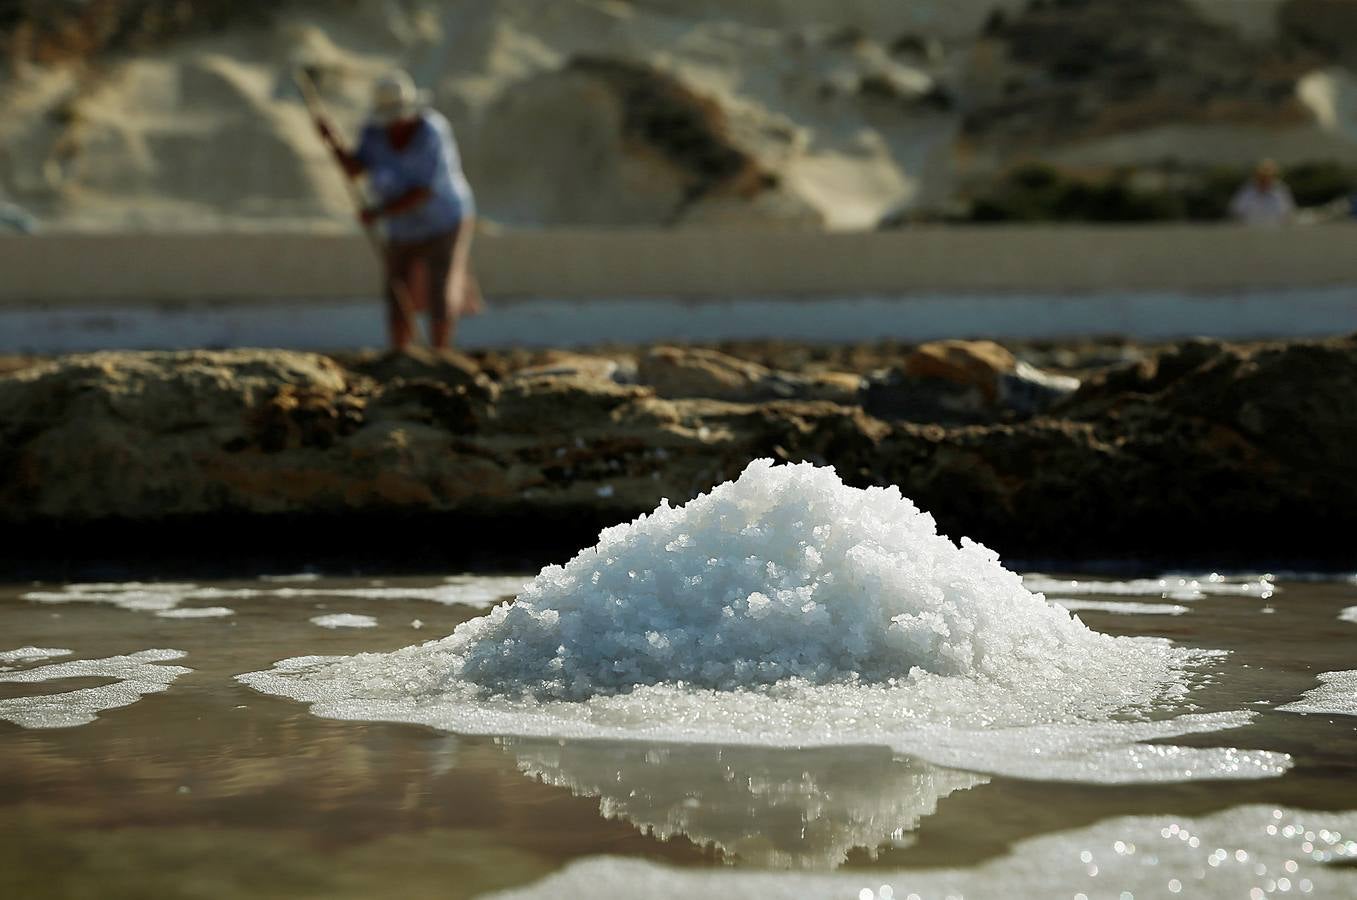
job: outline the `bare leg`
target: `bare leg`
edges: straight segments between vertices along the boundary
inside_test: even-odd
[[[453,294],[456,304],[457,316],[477,315],[483,311],[483,301],[478,280],[471,268],[470,257],[475,227],[474,216],[467,216],[462,221],[457,244],[454,248],[453,269],[454,276],[460,278],[462,284],[453,286],[458,290]]]
[[[484,310],[484,302],[478,279],[473,269],[468,265],[466,273],[466,286],[465,299],[459,316],[472,316],[481,314]]]
[[[387,245],[385,259],[386,276],[385,295],[389,339],[391,348],[397,351],[404,351],[411,342],[414,324],[411,320],[408,299],[410,295],[410,257],[399,246]],[[402,291],[407,302],[402,302]]]
[[[436,349],[446,349],[450,343],[452,328],[453,312],[451,306],[449,281],[452,263],[452,248],[456,240],[456,231],[435,239],[431,244],[427,260],[429,279],[429,292],[427,296],[430,316],[431,345]]]
[[[457,320],[463,311],[467,289],[467,271],[468,249],[471,232],[471,221],[465,218],[456,230],[448,235],[441,255],[431,259],[433,293],[431,306],[434,347],[446,348],[450,346],[455,335]]]

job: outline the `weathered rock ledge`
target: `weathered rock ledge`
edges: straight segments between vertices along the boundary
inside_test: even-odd
[[[898,484],[952,536],[969,535],[1012,557],[1079,560],[1092,558],[1354,561],[1350,537],[1357,532],[1357,338],[1241,346],[1196,340],[1087,376],[1075,392],[1048,396],[1042,413],[986,406],[997,395],[986,382],[957,425],[893,418],[930,404],[880,402],[883,389],[922,399],[955,397],[1000,350],[971,352],[951,383],[941,353],[866,380],[853,373],[781,372],[707,351],[656,350],[637,361],[570,355],[507,372],[460,355],[338,358],[278,350],[86,354],[33,365],[0,377],[0,527],[9,559],[59,551],[72,559],[105,546],[220,556],[265,551],[270,541],[380,555],[414,536],[465,561],[503,541],[567,550],[591,539],[596,527],[650,510],[665,496],[677,504],[735,474],[755,456],[832,463],[852,485]]]

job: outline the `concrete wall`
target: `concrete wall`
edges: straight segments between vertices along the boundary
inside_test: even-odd
[[[1357,285],[1357,225],[1340,225],[1264,230],[1228,226],[1056,227],[929,227],[877,233],[826,234],[799,232],[704,231],[541,231],[478,236],[475,263],[491,298],[538,297],[554,298],[910,295],[918,293],[1012,292],[1209,291]],[[34,237],[0,236],[0,306],[190,303],[198,301],[265,302],[374,296],[378,276],[370,249],[358,234],[51,234]]]
[[[1357,226],[1333,226],[1266,231],[1226,227],[1069,228],[940,228],[864,234],[712,232],[532,232],[480,237],[475,259],[490,300],[488,313],[461,323],[461,346],[548,345],[770,338],[829,341],[952,337],[1053,338],[1108,334],[1154,339],[1202,335],[1230,338],[1319,336],[1357,331]],[[341,234],[59,235],[0,238],[0,352],[53,353],[105,349],[277,346],[322,350],[384,343],[375,258],[361,237]]]
[[[1052,339],[1116,334],[1150,341],[1200,335],[1222,338],[1314,337],[1357,332],[1357,288],[1312,288],[1201,294],[1150,292],[1082,294],[921,294],[908,296],[747,297],[699,300],[660,297],[584,299],[550,298],[492,301],[486,314],[462,321],[456,343],[465,348],[493,346],[585,346],[602,343],[702,342],[772,338],[827,343],[967,337]],[[379,346],[385,341],[385,328],[379,302],[369,299],[252,303],[74,306],[0,308],[0,353],[60,353],[107,349],[171,349],[266,346],[316,350]]]

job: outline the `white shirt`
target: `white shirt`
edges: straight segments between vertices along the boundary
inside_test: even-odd
[[[1249,225],[1282,225],[1290,220],[1295,211],[1295,203],[1289,188],[1280,181],[1274,181],[1268,189],[1261,189],[1256,182],[1251,180],[1236,193],[1230,204],[1229,212],[1236,219]]]

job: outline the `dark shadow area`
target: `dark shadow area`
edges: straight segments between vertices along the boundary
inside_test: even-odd
[[[46,580],[235,579],[280,572],[309,571],[336,576],[386,576],[427,574],[533,572],[548,564],[563,564],[580,550],[596,543],[601,529],[627,521],[648,510],[627,514],[586,508],[548,511],[525,510],[509,515],[462,515],[451,513],[256,516],[236,513],[135,522],[107,520],[82,523],[39,523],[0,529],[0,567],[8,581]],[[1344,531],[1322,521],[1290,520],[1285,528],[1264,526],[1243,533],[1237,528],[1199,528],[1191,522],[1175,525],[1167,514],[1157,530],[1145,531],[1148,523],[1128,521],[1124,527],[1052,541],[1048,534],[1012,523],[980,529],[938,512],[939,530],[956,538],[965,534],[1000,552],[1006,566],[1016,570],[1132,577],[1170,572],[1352,571],[1357,565]]]

